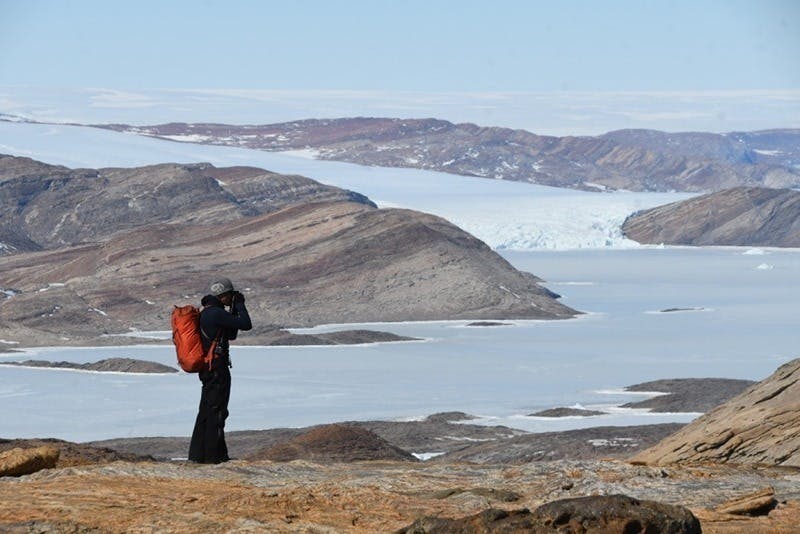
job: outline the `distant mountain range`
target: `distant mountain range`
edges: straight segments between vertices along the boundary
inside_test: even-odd
[[[325,120],[307,120],[267,125],[242,125],[174,123],[150,126],[134,126],[122,124],[101,124],[96,127],[185,142],[241,147],[271,151],[310,150],[319,158],[377,166],[421,168],[457,174],[597,191],[614,190],[707,192],[739,186],[800,187],[800,130],[775,130],[721,134],[705,133],[671,133],[649,130],[621,130],[594,137],[563,137],[541,136],[522,130],[452,123],[437,119],[344,118]]]
[[[286,176],[251,167],[217,168],[209,164],[167,164],[136,168],[76,169],[49,165],[26,158],[0,155],[0,322],[0,338],[38,345],[97,339],[98,335],[141,330],[165,330],[173,304],[198,303],[211,279],[222,274],[231,278],[245,293],[255,322],[262,334],[272,325],[305,326],[324,323],[483,318],[568,318],[578,313],[562,304],[530,274],[518,271],[482,242],[441,218],[409,210],[377,209],[367,197],[297,176]],[[257,340],[258,328],[249,339]]]

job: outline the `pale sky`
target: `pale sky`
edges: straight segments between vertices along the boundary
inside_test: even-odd
[[[0,83],[132,88],[220,88],[385,90],[400,91],[536,91],[781,89],[800,88],[800,3],[796,0],[604,0],[600,1],[466,0],[296,0],[266,1],[138,0],[134,1],[0,0]]]
[[[261,104],[273,93],[298,108],[294,117],[280,101],[272,107],[281,120],[319,116],[381,114],[375,99],[387,103],[385,116],[437,116],[491,124],[492,115],[466,114],[462,101],[478,109],[488,95],[490,109],[498,109],[498,99],[513,102],[523,116],[539,105],[577,109],[555,117],[556,124],[574,124],[576,133],[616,127],[607,117],[620,115],[622,126],[660,127],[682,130],[699,127],[714,130],[800,126],[800,0],[549,0],[373,0],[189,1],[0,0],[0,113],[25,109],[27,87],[51,90],[91,90],[84,107],[96,111],[104,105],[97,102],[98,90],[123,92],[127,106],[155,109],[153,90],[238,90],[260,95]],[[680,122],[699,114],[717,118],[715,124]],[[626,93],[642,97],[631,108],[617,96]],[[505,124],[513,123],[514,108],[503,108]],[[730,120],[740,112],[752,118],[752,122]],[[267,111],[248,122],[270,122]],[[460,112],[445,117],[451,99]],[[757,95],[766,95],[767,117]],[[569,95],[583,93],[576,108]],[[591,110],[604,113],[601,127]],[[659,96],[668,95],[669,104],[657,105]],[[216,111],[205,102],[204,115]],[[670,120],[638,121],[637,117]],[[525,96],[545,93],[549,98]],[[3,94],[3,86],[16,88]]]

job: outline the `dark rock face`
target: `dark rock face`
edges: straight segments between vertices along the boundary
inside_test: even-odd
[[[624,495],[610,495],[573,498],[556,501],[542,505],[532,513],[526,509],[508,511],[493,508],[465,518],[453,519],[426,517],[418,520],[408,527],[399,530],[397,534],[449,534],[453,533],[468,534],[533,533],[541,534],[555,532],[566,534],[603,533],[628,533],[655,532],[669,534],[701,534],[700,521],[685,507],[635,499]]]
[[[627,387],[626,391],[637,391],[664,392],[669,394],[641,401],[624,404],[623,407],[632,408],[645,408],[655,412],[706,412],[736,396],[755,383],[754,381],[716,378],[698,378],[696,379],[667,379],[648,382]]]
[[[639,212],[628,217],[622,228],[626,236],[641,243],[703,246],[710,245],[800,247],[800,192],[788,189],[774,189],[747,187],[738,187]]]
[[[800,171],[795,167],[800,160],[800,130],[774,130],[763,132],[720,134],[668,133],[646,130],[625,130],[594,137],[562,137],[540,136],[526,131],[452,123],[436,119],[347,118],[326,120],[309,120],[280,124],[247,126],[175,123],[152,126],[105,125],[100,127],[158,137],[191,136],[193,141],[208,144],[239,146],[274,151],[314,148],[321,158],[376,166],[421,168],[466,175],[584,189],[622,189],[642,191],[706,191],[738,186],[794,187],[800,184]]]
[[[345,424],[334,424],[317,427],[285,443],[274,446],[250,456],[250,460],[269,460],[282,462],[300,459],[322,462],[346,462],[376,460],[417,461],[415,457],[407,452],[390,444],[372,432],[358,426]]]
[[[578,313],[554,300],[558,296],[539,285],[538,277],[518,271],[481,241],[440,218],[408,210],[376,209],[365,198],[303,178],[279,175],[252,168],[217,169],[207,165],[162,165],[137,169],[72,170],[48,166],[22,158],[3,157],[0,162],[0,191],[0,243],[21,234],[30,245],[0,254],[3,288],[15,288],[14,294],[0,299],[0,337],[24,344],[64,344],[63,338],[111,343],[114,338],[97,338],[103,334],[166,329],[173,304],[198,303],[211,279],[223,273],[244,290],[255,325],[306,326],[329,323],[451,319],[568,318]],[[348,335],[331,334],[327,341],[338,343]]]

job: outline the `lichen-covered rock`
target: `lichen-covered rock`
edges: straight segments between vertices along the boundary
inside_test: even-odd
[[[0,477],[7,476],[20,476],[34,473],[43,469],[47,469],[55,467],[59,457],[59,451],[56,447],[43,446],[29,449],[16,448],[0,453]]]

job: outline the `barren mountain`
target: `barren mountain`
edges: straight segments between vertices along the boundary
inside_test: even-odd
[[[639,212],[627,218],[622,227],[627,237],[642,243],[684,245],[722,245],[800,247],[800,192],[788,189],[775,189],[741,187],[725,190]]]
[[[640,191],[711,191],[738,186],[800,187],[800,130],[788,130],[723,134],[701,133],[669,133],[647,130],[624,130],[593,137],[563,137],[541,136],[522,130],[452,123],[433,119],[344,118],[325,120],[307,120],[268,125],[241,125],[172,123],[152,126],[94,125],[104,128],[179,141],[251,148],[272,151],[313,149],[320,158],[377,166],[422,168],[458,174],[590,190],[621,189]]]
[[[0,337],[32,344],[92,339],[103,333],[122,333],[130,329],[165,330],[173,304],[198,303],[210,279],[225,273],[244,291],[256,325],[300,326],[334,322],[498,318],[567,318],[577,313],[563,305],[531,274],[519,272],[482,242],[440,218],[409,210],[377,209],[361,195],[321,185],[305,178],[284,176],[253,168],[217,169],[209,165],[163,165],[133,169],[72,170],[4,156],[0,161],[9,170],[0,175],[0,242],[13,244],[0,259]]]
[[[724,404],[707,413],[651,448],[641,452],[634,457],[634,461],[656,465],[666,465],[674,463],[722,463],[761,464],[799,467],[800,463],[800,359],[796,359],[782,366],[768,378],[754,385]]]

